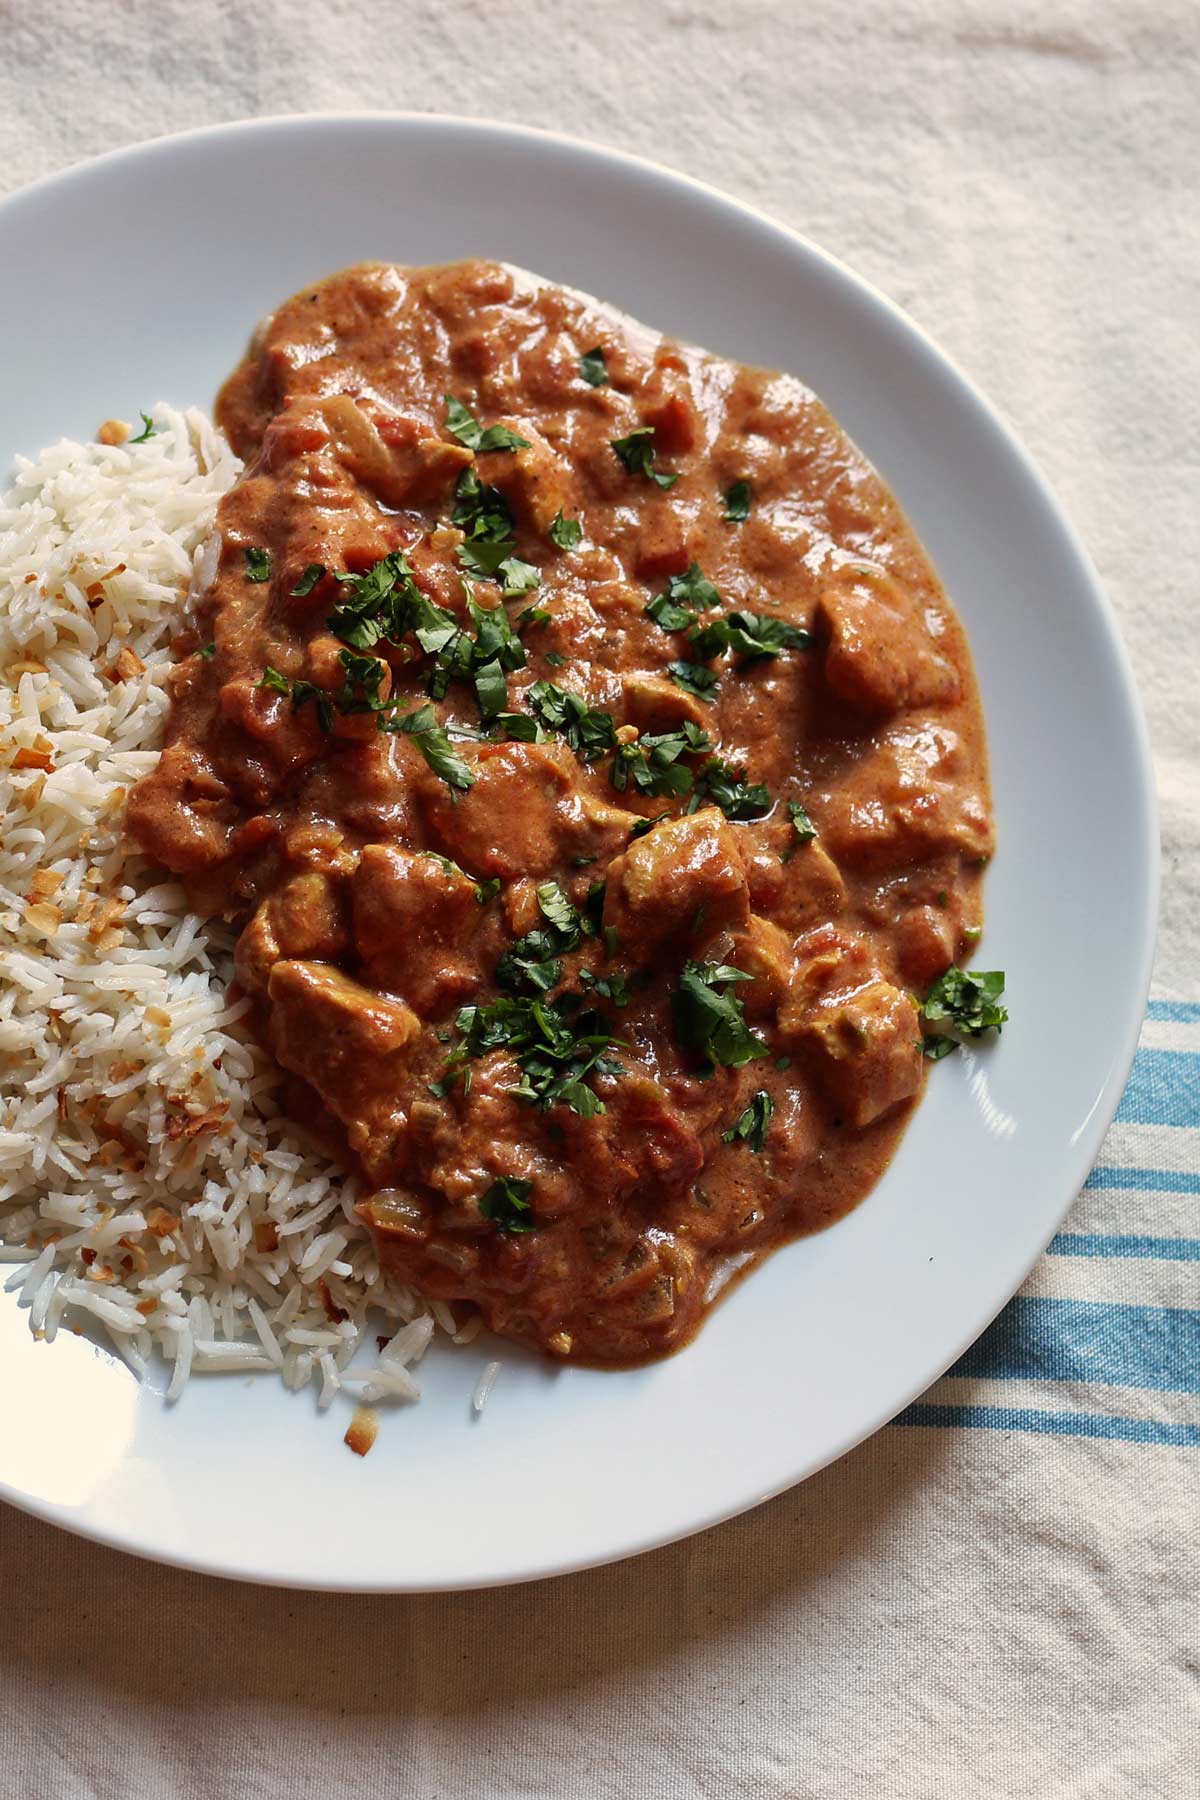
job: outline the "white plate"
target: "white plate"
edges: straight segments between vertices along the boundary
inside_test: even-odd
[[[308,280],[364,258],[424,262],[480,254],[511,260],[615,302],[650,324],[741,359],[793,371],[813,385],[891,483],[932,555],[972,639],[989,726],[1000,849],[988,879],[984,964],[1007,968],[1012,1020],[997,1048],[935,1067],[928,1095],[879,1189],[837,1228],[786,1249],[733,1294],[687,1351],[656,1366],[620,1373],[551,1368],[511,1350],[482,1420],[467,1413],[481,1351],[433,1353],[422,1366],[423,1404],[390,1415],[365,1462],[343,1447],[344,1413],[319,1418],[312,1397],[232,1377],[197,1378],[173,1410],[81,1338],[37,1346],[11,1299],[0,1303],[0,1492],[51,1521],[135,1552],[228,1575],[314,1587],[391,1590],[466,1587],[546,1575],[630,1554],[710,1525],[800,1480],[874,1431],[951,1364],[1016,1289],[1085,1177],[1128,1074],[1148,981],[1156,900],[1157,846],[1146,734],[1111,613],[1080,546],[1025,453],[961,373],[890,303],[798,236],[713,191],[644,162],[531,131],[438,117],[363,116],[274,120],[189,134],[121,152],[38,185],[0,206],[0,462],[160,400],[209,405],[258,316]]]

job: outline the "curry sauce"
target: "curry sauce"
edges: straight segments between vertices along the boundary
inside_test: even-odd
[[[237,979],[283,1072],[291,1116],[339,1146],[385,1267],[428,1297],[475,1302],[492,1329],[569,1359],[624,1363],[663,1354],[690,1337],[727,1272],[846,1213],[870,1189],[891,1156],[924,1081],[918,996],[975,943],[991,832],[982,718],[964,635],[916,538],[880,479],[803,384],[667,340],[597,302],[504,265],[477,261],[426,269],[364,265],[301,292],[268,320],[221,394],[217,417],[247,468],[220,506],[214,566],[180,646],[159,767],[131,793],[128,823],[149,854],[182,877],[194,907],[238,925]]]

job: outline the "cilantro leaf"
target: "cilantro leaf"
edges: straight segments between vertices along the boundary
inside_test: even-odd
[[[270,552],[263,548],[250,546],[243,549],[246,579],[253,583],[263,583],[271,578],[271,559]]]
[[[585,762],[595,761],[616,744],[615,724],[610,712],[590,709],[583,698],[548,681],[536,681],[528,690],[528,703],[537,720],[547,729],[561,735],[573,751]]]
[[[699,565],[694,560],[685,572],[669,578],[666,593],[673,602],[684,603],[701,610],[719,604],[721,596],[717,588],[703,573]]]
[[[671,993],[672,1012],[677,1040],[712,1064],[735,1068],[769,1054],[766,1044],[746,1026],[743,1004],[726,991],[729,986],[752,978],[732,965],[688,961],[682,970],[679,987]]]
[[[609,1000],[614,1006],[623,1007],[631,1003],[632,994],[625,975],[617,970],[606,976],[598,977],[588,970],[582,968],[579,973],[580,983],[598,996]]]
[[[689,810],[693,810],[706,799],[712,800],[731,820],[744,822],[762,817],[772,808],[772,798],[766,784],[745,782],[743,771],[736,771],[721,759],[713,757],[702,766]]]
[[[665,630],[677,631],[686,629],[697,622],[697,608],[703,610],[720,602],[720,592],[704,575],[698,564],[693,562],[686,572],[670,577],[665,592],[650,601],[643,610]]]
[[[790,846],[784,860],[788,860],[796,848],[814,841],[818,835],[816,828],[803,805],[796,801],[790,799],[787,803],[787,810],[795,835],[795,841]]]
[[[444,395],[447,408],[446,429],[461,443],[476,453],[504,450],[515,450],[529,447],[529,440],[499,424],[484,428],[464,404],[451,395]]]
[[[626,436],[609,442],[618,459],[631,474],[639,474],[655,483],[663,489],[668,489],[680,478],[678,473],[665,474],[654,470],[655,449],[654,445],[655,427],[647,425],[636,428]]]
[[[579,359],[580,373],[584,381],[593,387],[601,387],[608,384],[608,375],[603,347],[598,345],[592,349],[582,354]]]
[[[463,529],[470,539],[498,542],[512,539],[513,522],[506,498],[500,489],[483,483],[476,469],[468,468],[462,471],[456,485],[456,503],[451,515],[453,523]]]
[[[746,480],[739,480],[731,485],[724,495],[724,520],[729,523],[739,523],[745,521],[749,514],[752,494],[750,483]]]
[[[548,530],[549,539],[561,550],[569,551],[577,546],[583,535],[583,529],[580,520],[565,517],[560,507]]]
[[[759,1153],[763,1150],[769,1124],[775,1110],[774,1102],[767,1090],[758,1090],[732,1127],[722,1133],[722,1141],[730,1145],[739,1141],[747,1143],[752,1152]]]
[[[444,727],[439,726],[433,706],[426,704],[408,714],[380,720],[380,728],[389,732],[399,732],[412,736],[430,769],[455,793],[464,792],[474,785],[476,778],[469,766],[454,748]]]
[[[713,749],[708,734],[687,720],[679,731],[643,736],[634,743],[618,745],[610,771],[610,779],[616,791],[625,792],[630,786],[646,796],[681,795],[692,790],[694,778],[692,770],[678,760],[683,756]]]
[[[651,600],[644,609],[646,615],[650,617],[666,631],[681,631],[696,623],[698,616],[695,612],[678,605],[671,600],[668,594],[664,592]]]
[[[486,663],[475,672],[474,681],[480,712],[484,719],[492,718],[504,711],[507,704],[507,683],[505,674],[498,660],[494,659]]]
[[[289,681],[283,674],[269,664],[264,667],[262,675],[256,686],[274,693],[286,696],[290,691]]]
[[[202,647],[198,652],[199,656],[206,660],[212,660],[216,655],[216,646],[215,641],[212,641]]]
[[[292,597],[307,597],[326,573],[325,565],[317,562],[310,562],[289,592]]]
[[[711,701],[715,694],[719,680],[718,673],[705,665],[673,660],[667,665],[668,673],[678,686],[704,700]]]
[[[455,1020],[461,1041],[450,1057],[450,1068],[498,1049],[512,1055],[522,1073],[522,1083],[513,1091],[522,1099],[545,1110],[562,1102],[585,1118],[604,1112],[604,1104],[587,1083],[594,1074],[620,1075],[622,1066],[607,1053],[618,1044],[600,1013],[579,1009],[579,995],[565,996],[553,1003],[541,997],[503,997],[492,1003],[462,1007]]]
[[[571,941],[562,945],[563,949],[572,947],[577,943],[584,930],[584,923],[578,910],[554,880],[537,886],[536,893],[539,908],[543,915],[562,937]]]
[[[965,970],[952,965],[932,986],[921,1008],[922,1018],[928,1024],[945,1024],[947,1033],[934,1033],[925,1038],[922,1045],[925,1054],[934,1061],[951,1052],[940,1047],[947,1042],[952,1050],[956,1039],[981,1037],[991,1030],[999,1031],[1010,1015],[1001,1002],[1005,986],[1004,972]]]
[[[159,434],[158,433],[151,416],[144,412],[140,412],[140,416],[143,422],[143,429],[141,433],[128,439],[129,444],[140,444]]]
[[[533,1183],[527,1179],[503,1176],[495,1179],[479,1199],[479,1211],[503,1232],[512,1233],[527,1232],[535,1229],[529,1197]]]
[[[747,661],[772,656],[785,649],[806,649],[814,642],[812,634],[781,619],[738,610],[690,630],[689,640],[697,654],[707,659],[731,649]]]
[[[541,573],[536,567],[513,556],[508,556],[499,566],[497,572],[502,578],[503,594],[505,598],[518,598],[538,587],[541,582]]]

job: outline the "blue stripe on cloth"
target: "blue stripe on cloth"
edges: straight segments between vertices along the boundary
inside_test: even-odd
[[[1200,1126],[1200,1053],[1151,1049],[1138,1049],[1129,1079],[1115,1117],[1122,1121],[1180,1126]]]
[[[1191,1393],[1200,1391],[1200,1311],[1052,1298],[1018,1296],[949,1372],[952,1376],[1000,1379],[1037,1379]]]
[[[1149,1020],[1182,1023],[1200,1021],[1200,1003],[1162,1000],[1158,1001],[1151,1000],[1147,1006],[1146,1016]]]
[[[1092,1170],[1085,1184],[1085,1189],[1121,1189],[1181,1193],[1200,1193],[1200,1173],[1128,1167],[1098,1166]]]
[[[1200,1261],[1200,1238],[1172,1238],[1132,1235],[1076,1234],[1064,1233],[1055,1237],[1046,1249],[1048,1255],[1088,1258],[1144,1258],[1168,1261]]]
[[[1102,1438],[1185,1447],[1200,1447],[1200,1425],[1129,1418],[979,1405],[942,1405],[915,1403],[893,1420],[894,1425],[907,1427],[918,1426],[1022,1430],[1035,1433]]]

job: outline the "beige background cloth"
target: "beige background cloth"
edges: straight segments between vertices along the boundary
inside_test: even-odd
[[[1198,1792],[1197,1449],[1018,1430],[890,1429],[796,1491],[703,1537],[613,1569],[479,1596],[349,1599],[271,1592],[161,1570],[86,1544],[1,1508],[0,1800],[318,1796],[476,1800],[734,1797],[738,1800],[1122,1800]],[[837,254],[911,310],[1012,419],[1068,507],[1116,600],[1151,718],[1162,791],[1167,879],[1157,994],[1194,1001],[1200,790],[1195,752],[1200,431],[1200,10],[1179,0],[992,0],[787,4],[785,0],[627,0],[578,8],[542,0],[103,0],[0,1],[0,190],[134,138],[254,113],[388,107],[467,112],[568,130],[662,160],[761,205]]]

